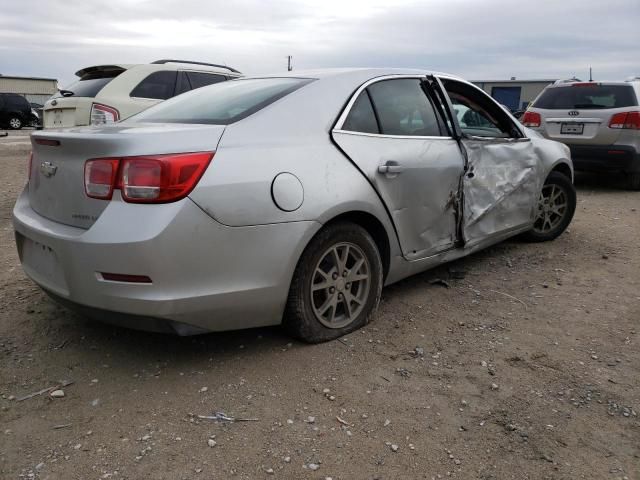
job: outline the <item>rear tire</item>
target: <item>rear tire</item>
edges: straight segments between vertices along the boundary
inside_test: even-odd
[[[560,172],[554,171],[549,174],[542,189],[537,207],[538,211],[538,215],[532,229],[522,235],[523,240],[531,242],[541,242],[553,240],[566,230],[574,215],[577,201],[575,187],[569,178]]]
[[[338,338],[367,324],[379,302],[383,281],[383,270],[381,257],[375,242],[369,233],[357,224],[341,222],[328,225],[316,235],[305,249],[297,265],[291,285],[283,323],[284,327],[292,336],[309,343],[320,343]]]
[[[23,127],[22,120],[18,117],[9,117],[8,124],[9,128],[13,130],[19,130]]]

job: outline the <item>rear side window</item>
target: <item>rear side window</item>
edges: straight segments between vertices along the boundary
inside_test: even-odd
[[[11,108],[20,109],[31,109],[30,105],[24,97],[17,95],[10,95],[6,97],[6,101],[7,107]]]
[[[130,96],[131,97],[165,100],[174,96],[177,75],[177,71],[159,71],[151,74],[144,79],[131,91]]]
[[[227,125],[238,121],[251,115],[309,83],[313,79],[289,78],[264,78],[262,79],[244,79],[221,82],[204,89],[199,89],[191,91],[154,106],[132,117],[130,121],[141,122],[203,124]]]
[[[198,72],[185,72],[188,78],[192,89],[196,89],[216,83],[218,83],[227,80],[226,76],[215,74],[210,74]]]
[[[380,133],[375,115],[368,92],[364,90],[358,97],[354,103],[342,127],[343,130],[350,131],[368,133]]]
[[[117,75],[111,76],[97,78],[89,78],[81,79],[64,88],[63,90],[73,92],[73,96],[78,97],[95,97],[107,84],[113,80]],[[63,96],[59,93],[53,96],[58,97]]]
[[[438,120],[432,104],[423,90],[419,79],[394,79],[377,82],[368,87],[372,102],[380,124],[381,134],[409,136],[441,136]]]
[[[637,100],[632,87],[627,85],[574,84],[569,86],[547,88],[534,103],[533,107],[544,109],[604,109],[628,107],[638,105]]]

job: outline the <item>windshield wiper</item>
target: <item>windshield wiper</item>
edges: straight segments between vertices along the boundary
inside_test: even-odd
[[[62,96],[67,97],[73,96],[75,93],[72,91],[63,89],[59,89],[59,92]]]

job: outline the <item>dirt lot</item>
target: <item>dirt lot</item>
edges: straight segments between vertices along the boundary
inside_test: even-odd
[[[0,140],[0,365],[0,477],[66,479],[224,479],[228,478],[347,479],[640,479],[640,194],[622,190],[617,179],[579,178],[579,205],[569,231],[550,244],[505,243],[456,263],[413,277],[385,290],[378,318],[367,328],[338,341],[312,347],[292,341],[275,328],[184,338],[137,332],[90,322],[55,305],[22,273],[15,250],[10,217],[14,199],[23,185],[29,145],[20,136]],[[65,380],[73,381],[58,399],[45,394],[21,401],[17,399]],[[194,417],[216,413],[258,420],[232,423]],[[431,282],[443,278],[449,286]]]

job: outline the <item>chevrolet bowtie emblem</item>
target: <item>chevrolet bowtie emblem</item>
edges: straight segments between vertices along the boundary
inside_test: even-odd
[[[42,174],[46,177],[51,177],[56,174],[57,168],[58,167],[54,165],[50,162],[42,162],[40,166],[40,170]]]

